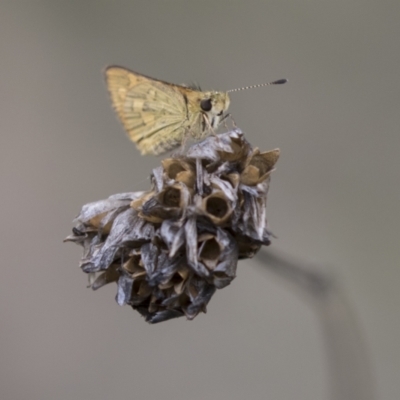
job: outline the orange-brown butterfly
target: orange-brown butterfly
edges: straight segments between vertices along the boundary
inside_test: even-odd
[[[110,66],[105,71],[107,86],[110,93],[113,105],[122,123],[130,138],[136,145],[142,154],[149,154],[158,155],[178,147],[189,136],[196,140],[200,140],[212,134],[219,124],[230,103],[228,92],[246,89],[250,87],[231,90],[224,92],[209,91],[205,92],[188,87],[177,85],[154,79],[118,66]],[[257,87],[272,84],[279,84],[286,83],[286,78],[273,82],[252,86]]]

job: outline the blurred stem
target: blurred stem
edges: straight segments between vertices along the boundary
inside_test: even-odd
[[[327,272],[290,259],[275,252],[262,250],[255,259],[265,271],[269,271],[281,278],[299,292],[306,295],[317,312],[321,324],[326,348],[329,367],[331,400],[374,400],[373,379],[361,335],[353,312],[336,280]]]

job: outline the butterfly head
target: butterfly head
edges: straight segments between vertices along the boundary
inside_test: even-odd
[[[221,118],[223,114],[229,107],[230,101],[228,94],[223,92],[205,92],[204,95],[200,101],[200,107],[202,112],[207,115],[210,124],[213,128],[217,127]]]

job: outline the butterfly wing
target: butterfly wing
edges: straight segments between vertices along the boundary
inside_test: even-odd
[[[113,105],[119,117],[131,140],[135,142],[142,154],[153,154],[157,155],[176,147],[181,142],[189,127],[188,110],[184,91],[189,89],[150,78],[121,67],[109,67],[106,71],[106,78]]]

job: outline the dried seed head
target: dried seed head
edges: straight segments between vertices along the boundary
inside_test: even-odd
[[[152,189],[147,192],[126,193],[112,196],[108,199],[85,205],[76,220],[76,226],[66,240],[82,245],[84,250],[80,266],[89,276],[89,285],[95,290],[111,282],[116,282],[118,288],[116,298],[119,305],[129,304],[151,323],[155,323],[182,316],[192,319],[201,312],[205,312],[208,303],[215,291],[228,285],[235,278],[238,259],[253,257],[261,246],[269,244],[271,235],[268,229],[265,211],[270,174],[279,156],[279,150],[260,153],[258,149],[253,150],[240,131],[235,131],[209,137],[202,142],[190,147],[186,155],[163,159],[161,167],[154,169],[151,177]]]

